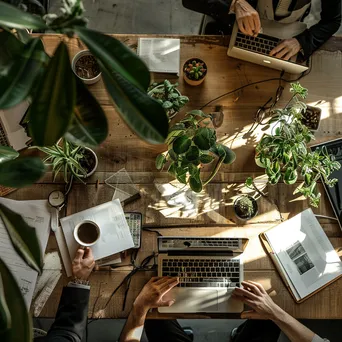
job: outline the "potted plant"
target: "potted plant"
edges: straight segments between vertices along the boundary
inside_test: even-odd
[[[90,177],[96,170],[98,163],[98,159],[94,151],[88,147],[78,146],[62,138],[60,142],[50,147],[35,147],[43,152],[47,155],[43,160],[44,164],[48,166],[52,166],[52,170],[54,175],[54,182],[59,172],[63,172],[65,182],[69,183],[73,177],[74,177],[84,183],[84,179]]]
[[[183,106],[189,102],[189,98],[187,96],[183,96],[177,88],[179,83],[171,84],[170,80],[165,80],[161,83],[154,83],[149,87],[148,91],[148,95],[156,99],[162,105],[166,112],[170,120],[171,119],[176,116],[179,111]]]
[[[246,195],[242,195],[237,198],[234,202],[234,211],[237,217],[242,220],[248,220],[256,216],[258,212],[258,206],[256,201],[252,196]]]
[[[77,53],[74,57],[72,61],[72,69],[77,77],[81,79],[84,83],[89,85],[95,83],[99,81],[101,77],[101,73],[99,64],[97,62],[95,57],[91,54],[89,50],[82,50]]]
[[[234,162],[236,156],[234,152],[226,146],[217,142],[216,133],[215,129],[208,127],[211,122],[211,117],[199,110],[194,110],[187,113],[185,118],[171,127],[166,141],[168,148],[167,152],[158,155],[156,159],[156,168],[161,171],[165,165],[168,164],[168,172],[175,177],[180,182],[184,184],[188,184],[193,191],[197,192],[201,192],[203,187],[209,183],[216,175],[222,164],[230,164]],[[211,174],[204,181],[201,177],[201,167],[216,161],[212,169]]]
[[[207,67],[206,63],[202,60],[198,58],[193,58],[186,61],[183,67],[183,75],[185,82],[189,84],[189,85],[196,86],[200,85],[204,80],[207,74]]]
[[[330,187],[334,186],[338,179],[329,179],[332,171],[340,169],[340,163],[334,160],[334,156],[329,154],[326,148],[318,149],[314,151],[310,151],[307,146],[314,138],[313,134],[307,126],[302,123],[303,113],[306,109],[306,105],[299,99],[307,97],[307,90],[297,83],[291,85],[290,91],[294,94],[285,109],[279,109],[275,110],[270,122],[275,125],[270,134],[265,134],[257,145],[255,160],[257,165],[264,168],[270,184],[277,184],[280,180],[287,184],[295,184],[300,174],[303,178],[303,182],[295,189],[294,194],[300,193],[309,199],[311,205],[316,207],[318,206],[321,194],[317,190],[317,182],[320,178]],[[245,184],[250,187],[254,183],[250,177]]]
[[[307,104],[305,112],[304,110],[303,112],[302,123],[308,127],[311,131],[317,131],[319,127],[321,116],[321,110],[320,108],[308,105]]]

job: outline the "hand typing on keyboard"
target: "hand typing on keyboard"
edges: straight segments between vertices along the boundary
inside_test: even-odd
[[[301,50],[301,46],[299,42],[296,38],[290,38],[292,39],[287,39],[282,41],[270,52],[270,56],[287,60],[294,56]]]
[[[257,36],[261,29],[261,24],[259,15],[257,11],[245,0],[237,0],[233,3],[232,8],[233,12],[236,14],[236,18],[240,31],[245,34],[252,36]]]
[[[178,278],[170,277],[153,277],[144,287],[136,299],[134,303],[134,308],[145,314],[147,313],[149,309],[154,308],[166,306],[170,306],[174,304],[175,300],[167,300],[167,301],[163,298],[171,289],[177,285],[179,281]]]

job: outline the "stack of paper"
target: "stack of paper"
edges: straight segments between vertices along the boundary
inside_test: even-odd
[[[60,220],[69,255],[69,262],[64,259],[68,259],[61,251],[62,257],[67,273],[71,275],[71,264],[68,265],[75,255],[79,245],[74,238],[73,232],[76,225],[85,220],[89,220],[95,222],[100,227],[101,233],[100,238],[92,248],[95,260],[99,261],[98,264],[103,264],[108,262],[108,258],[120,252],[134,247],[133,240],[121,205],[119,200],[114,200],[69,216]],[[111,263],[121,262],[121,259],[116,257]],[[61,246],[59,242],[60,238],[57,238],[60,250],[61,250]],[[60,234],[57,230],[56,236]]]
[[[25,301],[28,307],[30,306],[37,279],[38,273],[27,265],[17,253],[14,249],[2,220],[0,218],[0,256],[9,268],[16,279],[19,286],[24,296]],[[2,198],[0,198],[0,203],[1,203],[22,216],[29,225],[35,228],[42,252],[44,253],[47,245],[50,229],[50,219],[51,217],[50,208],[47,200],[27,201],[18,201]]]

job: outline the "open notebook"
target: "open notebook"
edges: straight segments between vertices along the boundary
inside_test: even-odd
[[[310,208],[301,213],[273,228],[260,235],[262,241],[286,285],[297,303],[302,302],[328,285],[342,276],[342,262]]]

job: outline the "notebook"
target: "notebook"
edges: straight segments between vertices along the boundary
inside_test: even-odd
[[[139,38],[137,52],[140,57],[146,64],[148,68],[151,72],[168,73],[173,73],[179,75],[180,71],[180,39],[154,38]]]
[[[312,211],[308,209],[260,235],[260,238],[291,294],[297,303],[301,303],[342,276],[342,263],[340,259]]]

